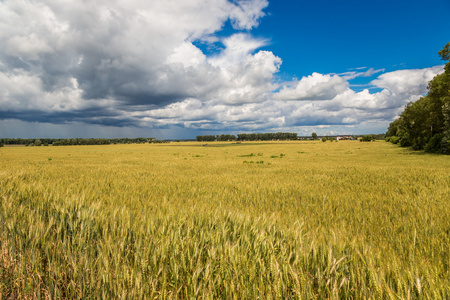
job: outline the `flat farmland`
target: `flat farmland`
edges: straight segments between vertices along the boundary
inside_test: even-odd
[[[194,142],[94,146],[0,147],[0,299],[84,299],[88,298],[141,299],[288,299],[448,299],[450,295],[450,160],[448,156],[426,155],[380,141],[367,143],[355,141],[323,142],[317,141],[279,142],[211,142],[207,144]]]

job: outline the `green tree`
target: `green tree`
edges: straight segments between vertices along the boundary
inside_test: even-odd
[[[312,138],[315,140],[319,137],[317,135],[314,131],[312,134]]]
[[[428,152],[437,152],[449,154],[450,128],[450,121],[448,121],[450,112],[450,61],[450,43],[447,43],[442,50],[438,52],[441,59],[447,61],[444,68],[444,72],[435,76],[428,84],[428,94],[415,102],[411,102],[406,106],[404,111],[400,114],[399,118],[391,123],[386,134],[387,137],[399,137],[388,139],[393,142],[398,141],[401,146],[410,146],[415,150],[420,150],[424,149]]]
[[[372,135],[364,135],[360,140],[360,142],[369,142],[373,140],[374,140]]]
[[[446,44],[441,51],[438,52],[438,53],[442,60],[446,61],[450,61],[450,42]]]

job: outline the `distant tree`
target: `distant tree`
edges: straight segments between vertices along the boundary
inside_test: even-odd
[[[235,135],[225,134],[221,134],[223,135],[218,135],[217,138],[218,141],[232,141],[236,140],[236,136]]]
[[[369,142],[373,140],[374,140],[372,136],[373,135],[364,135],[360,140],[360,142]]]
[[[243,141],[247,140],[247,134],[243,133],[244,134],[238,134],[237,136],[237,140],[239,141]]]
[[[317,135],[314,131],[312,134],[312,138],[315,140],[319,137]]]
[[[201,136],[198,136],[196,137],[197,141],[214,141],[216,140],[216,136],[214,135],[205,135]]]
[[[322,142],[326,142],[327,141],[327,137],[322,137],[321,141],[322,139]]]

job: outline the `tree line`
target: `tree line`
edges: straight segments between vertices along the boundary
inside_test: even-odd
[[[281,140],[297,140],[298,138],[297,133],[281,132],[275,133],[246,133],[238,134],[237,136],[228,134],[214,135],[200,135],[196,137],[197,141],[254,141],[258,141]]]
[[[396,120],[390,123],[386,136],[386,140],[404,147],[411,147],[415,150],[425,150],[426,152],[435,153],[450,154],[450,43],[447,43],[442,50],[438,52],[442,60],[447,61],[444,68],[445,72],[436,76],[428,83],[428,94],[415,102],[408,103],[405,109]]]
[[[82,145],[98,145],[121,144],[130,144],[149,143],[166,142],[164,141],[160,141],[153,138],[146,138],[140,137],[138,138],[115,138],[111,139],[99,138],[80,138],[62,139],[48,138],[32,139],[10,138],[4,138],[0,139],[0,145],[14,145],[37,146],[50,146],[48,145],[57,146]]]

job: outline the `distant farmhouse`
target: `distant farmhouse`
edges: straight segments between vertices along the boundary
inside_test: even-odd
[[[353,140],[353,137],[351,136],[338,136],[337,135],[336,140]]]

